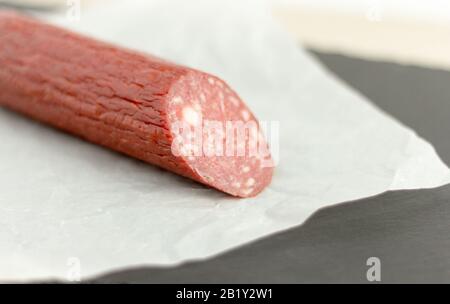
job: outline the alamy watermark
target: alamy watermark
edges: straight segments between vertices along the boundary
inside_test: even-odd
[[[66,275],[66,277],[67,281],[72,282],[80,282],[82,278],[81,266],[81,262],[79,258],[77,257],[69,257],[66,262],[66,265],[68,268]]]
[[[81,19],[81,0],[66,0],[66,4],[67,8],[66,13],[66,18],[70,23],[79,22]]]
[[[253,157],[259,160],[261,168],[274,166],[278,163],[279,157],[279,121],[262,121],[258,124],[255,120],[243,121],[242,120],[230,121],[203,120],[194,124],[188,121],[181,120],[172,124],[171,130],[175,137],[171,147],[173,155],[191,158],[198,157]],[[263,135],[266,134],[267,138]]]
[[[369,267],[366,273],[366,277],[369,282],[380,282],[381,280],[381,262],[380,258],[376,257],[371,257],[367,259],[366,264]]]
[[[381,22],[382,20],[382,8],[381,4],[379,0],[369,0],[368,8],[366,12],[366,17],[369,21],[374,22]]]

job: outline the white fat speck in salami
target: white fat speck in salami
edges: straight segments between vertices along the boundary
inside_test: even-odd
[[[201,112],[201,105],[197,103],[194,104],[194,108],[197,112]]]
[[[201,115],[195,110],[191,107],[190,106],[186,106],[185,108],[184,106],[182,113],[184,121],[193,126],[197,125],[200,123]]]
[[[226,110],[225,107],[223,100],[222,98],[219,102],[220,104],[220,108],[223,114]]]
[[[254,190],[253,188],[248,188],[250,189],[246,189],[242,191],[242,192],[244,196],[248,196],[251,195]]]
[[[241,186],[242,185],[238,182],[233,182],[232,185],[234,188],[240,188]]]
[[[249,178],[246,182],[246,186],[249,187],[251,187],[255,185],[255,180],[253,178]]]
[[[245,173],[251,172],[250,171],[250,167],[248,166],[243,166],[242,168],[242,172]]]
[[[204,103],[206,102],[206,98],[204,93],[201,93],[200,96],[200,100],[203,104]]]
[[[175,104],[181,104],[183,103],[183,99],[181,97],[177,96],[173,98],[172,99],[172,103]]]
[[[246,121],[248,121],[250,118],[250,113],[246,110],[242,110],[241,113],[242,118]]]
[[[240,104],[239,100],[233,96],[231,96],[230,95],[229,100],[235,107],[238,107]]]

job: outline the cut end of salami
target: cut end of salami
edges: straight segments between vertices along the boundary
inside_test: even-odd
[[[249,197],[254,196],[261,192],[271,181],[273,173],[273,162],[266,142],[255,117],[232,89],[223,81],[215,77],[201,72],[191,71],[180,79],[171,89],[168,95],[168,119],[173,139],[172,151],[175,155],[179,155],[198,178],[200,182],[237,197]]]
[[[152,56],[132,51],[82,36],[14,13],[0,12],[0,104],[11,109],[87,140],[171,171],[237,197],[249,197],[257,195],[271,182],[273,171],[273,162],[257,120],[237,95],[225,82],[211,75],[192,69],[174,64]]]

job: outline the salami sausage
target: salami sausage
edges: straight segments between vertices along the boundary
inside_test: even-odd
[[[148,55],[118,47],[13,13],[0,11],[0,105],[92,142],[160,167],[237,197],[249,197],[257,195],[270,183],[273,172],[273,162],[255,117],[238,96],[225,82],[214,76]]]

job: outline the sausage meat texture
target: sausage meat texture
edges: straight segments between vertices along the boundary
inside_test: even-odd
[[[249,197],[257,195],[272,181],[273,169],[270,153],[249,154],[250,142],[258,138],[258,147],[268,147],[259,130],[257,120],[238,96],[225,82],[214,76],[148,55],[132,51],[82,36],[42,22],[10,12],[0,12],[0,105],[87,140],[168,170],[237,197]],[[225,131],[228,123],[240,121],[257,125],[256,129],[244,129],[244,155],[238,153],[239,138],[237,129],[231,128],[232,132]],[[195,140],[189,142],[201,143],[197,150],[184,143],[182,133],[186,126],[203,130],[189,133]],[[231,144],[232,149],[217,149],[215,153],[204,153],[204,147],[212,144]],[[223,129],[216,128],[214,133],[204,131],[205,122],[222,123]]]

